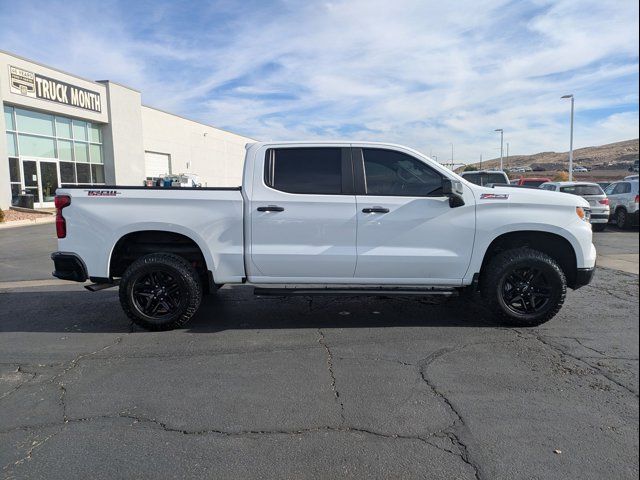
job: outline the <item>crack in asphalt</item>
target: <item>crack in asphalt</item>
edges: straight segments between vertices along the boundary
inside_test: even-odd
[[[17,391],[25,385],[29,383],[37,377],[37,373],[33,372],[27,372],[24,370],[22,365],[18,365],[14,373],[24,375],[28,377],[21,381],[20,383],[10,390],[1,395],[0,396],[0,400],[1,400],[11,395]]]
[[[323,331],[319,327],[318,332],[319,335],[318,342],[324,349],[326,354],[326,360],[328,371],[330,376],[330,380],[331,388],[333,392],[335,399],[340,408],[341,425],[345,423],[346,419],[345,420],[344,403],[340,397],[340,393],[336,386],[336,379],[333,364],[333,355],[328,345]]]
[[[586,357],[580,357],[569,352],[559,344],[550,341],[551,337],[545,338],[539,331],[532,330],[533,333],[525,333],[515,329],[512,330],[520,337],[525,339],[530,338],[534,339],[544,345],[560,354],[563,357],[568,357],[589,367],[597,372],[601,376],[623,389],[638,399],[639,394],[628,385],[625,384],[612,376],[606,371],[594,363],[587,361]],[[558,337],[561,338],[571,338],[577,341],[574,337]],[[605,358],[600,358],[600,360],[607,359]]]
[[[448,397],[440,390],[436,387],[427,374],[428,367],[436,360],[445,355],[465,348],[474,344],[469,344],[457,347],[446,347],[438,350],[425,358],[418,363],[420,376],[437,398],[443,402],[453,414],[455,418],[454,422],[450,426],[435,434],[435,436],[446,436],[452,443],[458,451],[457,455],[466,463],[473,468],[476,479],[481,480],[485,478],[483,471],[477,460],[471,453],[469,449],[468,444],[463,438],[472,436],[462,415]],[[442,449],[446,451],[450,450]]]
[[[62,426],[59,430],[50,434],[41,440],[39,441],[33,441],[30,446],[25,455],[14,462],[10,462],[4,466],[3,466],[2,470],[8,473],[7,474],[6,479],[13,479],[13,468],[22,465],[26,461],[31,460],[33,452],[38,448],[42,446],[52,438],[62,432],[63,428]]]

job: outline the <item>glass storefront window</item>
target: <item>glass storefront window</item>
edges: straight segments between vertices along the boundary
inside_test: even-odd
[[[91,179],[90,164],[76,164],[77,176],[77,182],[80,184],[91,184]]]
[[[12,195],[15,199],[23,188],[41,195],[41,202],[50,203],[52,193],[59,184],[71,185],[104,183],[104,157],[101,126],[85,121],[8,106],[2,107],[6,126],[6,139]],[[42,178],[35,175],[39,164]],[[22,171],[26,172],[23,179],[21,174]]]
[[[10,181],[11,182],[20,182],[21,180],[19,164],[19,159],[17,158],[9,158]]]
[[[103,162],[102,153],[102,149],[101,145],[91,144],[90,145],[90,155],[91,163],[98,164],[102,164]]]
[[[101,128],[98,126],[94,124],[89,124],[89,140],[92,142],[97,143],[101,143],[102,139],[101,138]]]
[[[18,152],[17,148],[16,137],[14,133],[7,132],[6,135],[7,147],[8,155],[13,156],[18,156]]]
[[[86,141],[88,140],[87,133],[87,122],[77,120],[73,120],[73,136],[75,140],[79,140]]]
[[[23,134],[18,134],[19,149],[21,156],[28,156],[46,158],[56,158],[55,143],[55,139]]]
[[[19,109],[15,109],[17,124],[17,131],[22,132],[50,136],[54,136],[53,117],[54,116],[34,111]]]
[[[9,130],[15,130],[15,124],[13,114],[13,108],[8,106],[4,106],[4,114],[6,129]]]
[[[71,119],[63,117],[55,117],[56,127],[56,136],[59,138],[65,138],[72,139]]]
[[[73,162],[60,162],[60,169],[61,183],[66,184],[72,184],[76,183],[76,171],[75,166]]]
[[[71,141],[63,140],[58,139],[58,158],[61,160],[69,160],[69,161],[73,160],[72,152],[73,150],[73,145]]]
[[[83,142],[74,142],[74,154],[76,162],[81,162],[88,163],[89,161],[88,144]]]
[[[104,175],[104,169],[103,165],[101,165],[93,164],[92,166],[91,164],[92,182],[95,183],[103,183],[105,182]]]

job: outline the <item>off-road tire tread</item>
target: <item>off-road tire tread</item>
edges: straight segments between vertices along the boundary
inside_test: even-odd
[[[154,253],[143,256],[132,263],[126,270],[120,280],[119,297],[122,308],[127,316],[137,325],[147,330],[160,331],[181,328],[191,319],[198,309],[202,300],[202,288],[198,274],[186,259],[177,255],[166,253]],[[132,276],[141,268],[156,263],[161,263],[175,269],[186,283],[189,294],[184,311],[176,319],[163,323],[153,323],[139,317],[135,312],[134,307],[130,304],[127,291],[128,284]]]
[[[563,305],[566,297],[566,276],[556,261],[545,253],[526,247],[522,247],[501,252],[489,262],[481,276],[480,291],[486,305],[506,324],[517,327],[533,327],[544,323],[550,320],[559,312]],[[512,264],[521,261],[537,261],[542,262],[553,269],[558,276],[562,285],[561,294],[554,306],[539,316],[532,319],[524,319],[512,316],[501,307],[498,298],[498,286],[505,270]]]

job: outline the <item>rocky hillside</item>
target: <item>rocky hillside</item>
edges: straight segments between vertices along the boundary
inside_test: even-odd
[[[574,164],[588,166],[597,169],[622,168],[627,169],[639,155],[639,139],[633,139],[599,146],[587,147],[574,150]],[[542,152],[532,155],[526,155],[510,156],[505,163],[505,168],[530,166],[531,167],[541,166],[550,171],[568,167],[568,152]],[[499,168],[500,158],[482,162],[482,168]],[[477,162],[472,165],[478,167]]]

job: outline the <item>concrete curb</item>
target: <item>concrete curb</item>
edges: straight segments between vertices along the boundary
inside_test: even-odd
[[[39,218],[31,220],[24,220],[12,221],[0,223],[0,230],[33,225],[42,224],[55,223],[55,216],[47,216],[45,217]]]

